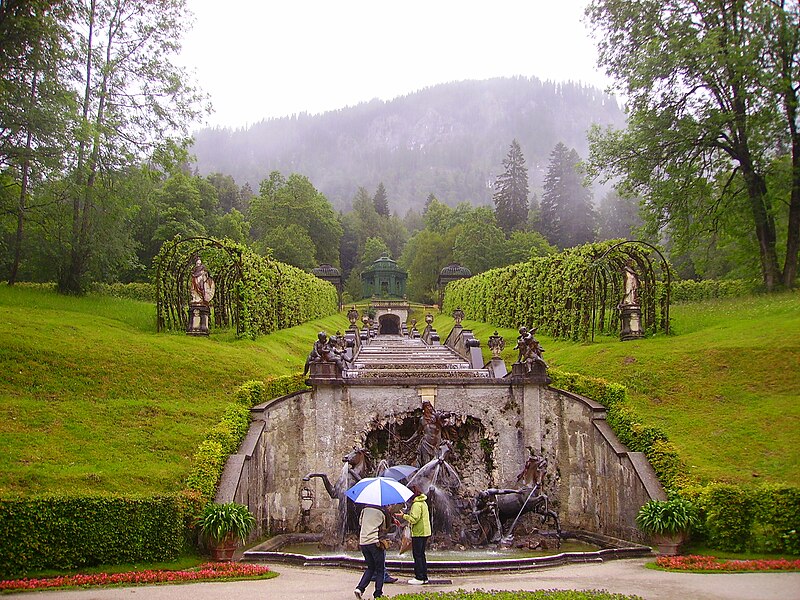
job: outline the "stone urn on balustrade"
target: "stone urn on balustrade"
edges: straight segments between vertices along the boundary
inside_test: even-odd
[[[688,500],[679,497],[668,500],[651,500],[642,506],[637,514],[636,521],[639,528],[643,533],[650,537],[657,548],[660,555],[675,555],[679,553],[681,544],[687,540],[691,531],[699,522],[696,509]]]

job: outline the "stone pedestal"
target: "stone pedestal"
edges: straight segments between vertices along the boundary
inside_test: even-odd
[[[209,325],[210,308],[208,305],[194,304],[190,304],[189,309],[189,315],[187,331],[187,335],[200,336],[209,336]]]
[[[526,383],[535,383],[548,384],[552,382],[547,372],[547,368],[542,362],[535,362],[530,364],[517,362],[512,364],[512,378],[519,378],[524,379]]]
[[[342,378],[336,363],[330,362],[312,362],[309,366],[309,380],[314,381],[326,381],[339,380]]]
[[[620,340],[625,341],[642,338],[644,334],[641,323],[641,308],[637,305],[624,305],[620,307],[622,327],[620,335]]]

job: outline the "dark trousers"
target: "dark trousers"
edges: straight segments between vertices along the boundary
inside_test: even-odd
[[[359,545],[366,562],[366,569],[362,576],[357,588],[364,592],[366,588],[374,576],[376,576],[374,598],[382,597],[382,592],[384,581],[385,559],[385,551],[376,544],[369,544],[367,545]]]
[[[414,567],[415,579],[422,581],[428,581],[426,554],[425,553],[428,537],[412,537],[412,554],[414,562]]]

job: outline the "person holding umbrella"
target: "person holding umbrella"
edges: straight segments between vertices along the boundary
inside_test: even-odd
[[[392,479],[380,477],[362,479],[345,492],[347,496],[357,504],[365,504],[359,519],[360,524],[359,545],[365,560],[366,568],[354,592],[356,599],[361,600],[366,589],[375,574],[376,575],[374,598],[380,598],[383,594],[385,563],[385,548],[380,541],[380,532],[386,522],[386,516],[381,507],[404,502],[414,494],[407,487]]]
[[[408,513],[397,513],[396,517],[401,517],[411,524],[412,554],[414,561],[414,567],[415,577],[407,582],[412,585],[428,584],[426,552],[426,543],[432,532],[429,511],[426,500],[426,496],[417,484],[411,484],[410,489],[415,495]]]

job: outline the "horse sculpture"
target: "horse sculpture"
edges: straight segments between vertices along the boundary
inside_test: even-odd
[[[372,458],[370,453],[366,448],[354,446],[352,450],[342,458],[343,465],[342,470],[335,484],[331,483],[326,473],[310,473],[303,477],[303,481],[309,481],[313,478],[321,478],[327,492],[331,498],[339,500],[339,524],[340,538],[342,542],[347,531],[356,531],[358,520],[355,505],[347,497],[345,492],[356,483],[369,474]]]
[[[481,531],[479,537],[482,542],[510,541],[515,526],[522,515],[532,512],[539,515],[543,524],[549,520],[553,522],[557,532],[561,531],[557,514],[549,508],[548,496],[541,491],[547,464],[546,458],[531,454],[522,470],[517,477],[517,481],[523,483],[523,487],[516,489],[489,488],[478,493],[473,501],[473,513]],[[513,518],[514,520],[504,533],[503,524]]]

